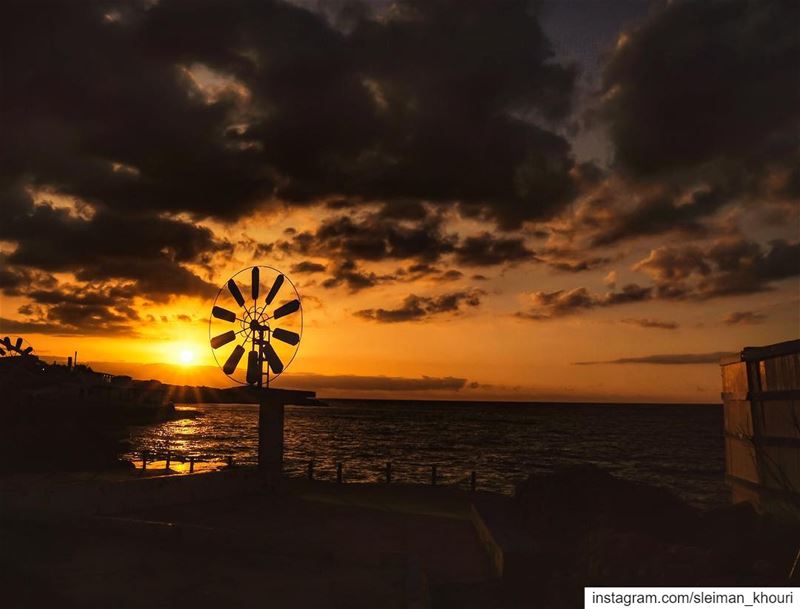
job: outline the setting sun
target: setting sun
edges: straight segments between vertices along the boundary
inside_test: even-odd
[[[184,365],[188,365],[192,364],[195,360],[196,356],[194,351],[190,349],[182,349],[179,355],[179,359],[180,363]]]

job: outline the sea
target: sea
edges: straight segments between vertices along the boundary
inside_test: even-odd
[[[432,467],[436,466],[437,483],[467,486],[474,470],[478,489],[512,494],[516,483],[533,474],[541,474],[580,464],[593,464],[623,478],[665,487],[695,506],[712,508],[729,504],[729,493],[724,484],[723,412],[720,405],[507,403],[437,401],[325,400],[327,405],[285,407],[285,473],[291,476],[307,475],[309,460],[314,462],[314,478],[335,481],[337,463],[341,463],[344,482],[373,482],[385,480],[386,464],[391,462],[393,482],[431,483]],[[223,461],[230,455],[236,464],[254,464],[257,458],[258,406],[241,404],[178,405],[179,419],[130,429],[128,458],[135,458],[144,450],[194,454],[204,459]]]

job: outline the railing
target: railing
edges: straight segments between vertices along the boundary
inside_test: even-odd
[[[189,463],[189,473],[194,473],[195,468],[195,464],[204,463],[223,463],[229,468],[234,467],[234,458],[232,454],[221,455],[190,453],[182,453],[177,451],[167,450],[145,450],[140,453],[141,457],[141,471],[147,471],[147,465],[159,461],[164,461],[165,465],[164,469],[169,470],[174,461],[184,464]]]
[[[476,469],[465,472],[462,470],[456,474],[445,477],[437,464],[416,466],[412,466],[415,473],[422,471],[427,473],[422,477],[417,475],[410,479],[398,479],[396,465],[392,462],[386,462],[383,466],[374,468],[375,477],[368,481],[389,484],[403,482],[420,483],[420,479],[424,479],[426,484],[433,486],[465,486],[474,492],[477,488],[478,477]],[[298,462],[304,464],[303,470],[306,478],[310,480],[317,479],[317,463],[314,459],[303,462]],[[337,484],[345,483],[344,476],[344,464],[340,462],[335,462],[335,479]],[[294,461],[295,466],[298,461]]]
[[[234,468],[234,456],[230,454],[220,455],[208,454],[186,453],[170,450],[146,450],[141,452],[141,472],[147,471],[147,465],[159,461],[165,461],[164,469],[168,471],[174,462],[189,464],[188,473],[194,473],[196,464],[203,463],[210,463],[223,464],[227,468]],[[451,478],[446,482],[439,470],[439,466],[434,464],[427,467],[429,471],[429,485],[434,486],[445,484],[458,486],[467,485],[473,493],[477,488],[477,473],[474,469],[464,477]],[[387,484],[397,483],[395,468],[393,462],[386,462],[373,482],[383,482]],[[317,462],[312,459],[304,463],[305,477],[314,481]],[[335,462],[336,484],[344,484],[344,463]]]

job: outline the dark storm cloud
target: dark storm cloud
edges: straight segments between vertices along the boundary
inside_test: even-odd
[[[601,306],[609,306],[639,302],[647,300],[651,298],[652,288],[640,286],[636,284],[630,284],[623,286],[622,290],[617,292],[611,291],[605,294],[600,301]]]
[[[356,263],[350,260],[346,260],[338,264],[332,269],[331,276],[325,279],[322,283],[322,287],[329,289],[344,286],[352,293],[358,292],[365,289],[373,287],[381,283],[391,282],[396,278],[392,275],[380,275],[374,272],[361,270]]]
[[[519,318],[537,320],[550,320],[603,307],[655,300],[690,300],[697,301],[757,293],[773,289],[776,282],[789,278],[800,276],[800,242],[790,243],[783,240],[773,240],[768,251],[757,243],[740,237],[722,238],[706,248],[690,245],[679,247],[663,247],[652,250],[648,256],[633,266],[633,270],[646,273],[653,281],[653,285],[645,286],[630,284],[617,291],[610,291],[604,294],[595,294],[583,287],[551,292],[536,292],[532,295],[533,307],[515,314]],[[623,320],[644,326],[650,320]],[[748,316],[742,318],[727,323],[744,323]]]
[[[420,1],[397,4],[395,18],[361,23],[352,36],[357,54],[363,57],[370,91],[390,134],[364,163],[375,167],[380,196],[405,195],[439,201],[450,200],[477,207],[506,225],[516,225],[523,219],[547,217],[568,199],[573,186],[568,174],[572,164],[566,142],[528,121],[536,113],[552,120],[567,116],[574,73],[547,60],[553,55],[536,19],[534,7],[526,2],[513,1],[500,3]]]
[[[404,268],[400,268],[394,273],[394,277],[397,281],[412,282],[419,280],[424,279],[439,283],[445,283],[457,281],[465,277],[464,273],[456,269],[451,269],[445,270],[437,266],[426,263],[417,263]]]
[[[583,287],[567,290],[560,290],[552,292],[539,291],[532,294],[533,306],[527,310],[516,313],[517,318],[541,321],[546,321],[560,318],[599,308],[646,301],[651,299],[653,289],[649,287],[643,287],[636,284],[625,285],[620,291],[610,291],[604,294],[595,294]]]
[[[634,269],[647,273],[654,280],[659,296],[668,299],[703,299],[756,293],[772,289],[775,282],[800,275],[800,242],[792,243],[782,240],[773,240],[767,251],[759,244],[741,237],[731,239],[721,239],[706,249],[695,246],[665,247],[652,250],[647,257],[635,265]]]
[[[18,1],[6,6],[1,32],[6,57],[20,58],[4,65],[3,126],[5,144],[1,159],[4,172],[36,186],[48,186],[94,204],[119,210],[188,212],[200,217],[237,218],[274,197],[303,204],[342,196],[357,200],[412,200],[408,205],[387,207],[387,213],[412,214],[417,199],[442,203],[465,202],[510,225],[551,215],[567,201],[572,189],[570,148],[563,138],[537,125],[532,116],[559,122],[569,113],[575,71],[552,62],[552,51],[540,27],[535,7],[520,0],[499,3],[406,0],[379,21],[362,16],[347,33],[332,28],[322,16],[284,2],[255,0],[182,2],[166,0],[156,3],[119,2],[34,5]]]
[[[202,262],[205,255],[230,248],[228,244],[216,240],[210,230],[180,221],[161,217],[129,216],[102,209],[87,219],[47,203],[35,205],[29,196],[6,216],[0,228],[0,239],[16,242],[16,248],[5,259],[9,265],[36,268],[51,272],[73,272],[81,275],[84,280],[104,280],[112,277],[137,280],[148,279],[151,285],[158,285],[151,275],[158,272],[167,280],[172,273],[180,274],[179,265],[185,263]],[[177,279],[193,291],[170,290],[166,285],[159,293],[203,293],[204,283],[197,277],[194,283]]]
[[[353,291],[393,280],[409,281],[425,278],[441,281],[451,281],[462,277],[463,273],[457,269],[442,271],[436,263],[446,261],[468,266],[492,266],[517,263],[536,259],[534,252],[529,249],[521,237],[496,236],[487,232],[463,238],[445,231],[442,215],[433,210],[422,208],[424,215],[405,213],[400,218],[387,213],[385,207],[378,210],[357,214],[332,216],[320,222],[316,229],[297,233],[267,246],[269,250],[293,256],[325,257],[328,261],[327,269],[331,274],[321,285],[330,288],[346,285]],[[379,274],[361,268],[362,263],[375,263],[408,260],[414,262],[410,266],[400,269],[393,274]]]
[[[468,266],[487,266],[531,260],[535,258],[534,252],[527,248],[522,238],[515,238],[495,237],[487,231],[479,235],[465,238],[455,249],[455,258],[458,263]]]
[[[424,221],[429,215],[429,211],[420,201],[414,200],[398,200],[384,204],[381,208],[378,214],[381,218],[397,220],[409,220]]]
[[[661,354],[645,356],[621,358],[613,360],[603,361],[596,361],[574,362],[574,365],[628,364],[682,365],[703,364],[719,364],[721,358],[732,354],[725,352],[714,352],[712,353],[682,354]]]
[[[19,296],[23,295],[34,285],[50,289],[57,285],[57,280],[51,274],[25,268],[17,267],[13,267],[8,264],[6,255],[0,253],[0,293],[10,296]]]
[[[134,290],[129,286],[100,289],[83,289],[77,286],[66,287],[60,286],[53,290],[42,289],[31,290],[28,294],[32,301],[39,304],[52,305],[63,303],[79,305],[100,306],[112,306],[122,300],[131,300],[135,294]]]
[[[355,312],[355,316],[382,323],[393,323],[415,321],[420,321],[430,317],[445,314],[458,314],[468,308],[478,307],[481,302],[481,298],[485,293],[479,290],[453,292],[430,297],[411,294],[405,298],[399,307],[392,309],[366,309]]]
[[[403,276],[408,276],[415,279],[428,276],[432,276],[441,273],[440,269],[435,265],[427,262],[419,262],[410,265],[407,268],[399,269],[397,274]]]
[[[699,0],[666,3],[639,26],[628,32],[611,57],[603,73],[604,100],[601,113],[608,122],[619,166],[639,176],[672,175],[689,170],[702,170],[711,178],[716,170],[741,187],[773,161],[791,164],[797,157],[800,114],[800,80],[792,76],[800,63],[800,40],[796,25],[800,20],[800,5],[792,0],[706,2]]]
[[[766,315],[752,311],[740,311],[729,313],[722,321],[727,325],[754,325],[763,323],[766,319]]]
[[[445,282],[455,281],[460,279],[464,277],[464,274],[462,272],[455,269],[451,269],[441,273],[437,278],[438,281]]]
[[[89,283],[120,278],[134,280],[137,296],[149,301],[162,302],[172,295],[180,294],[211,298],[216,292],[218,287],[202,279],[189,270],[172,260],[159,259],[151,260],[135,259],[114,259],[87,266],[75,273],[77,279]]]
[[[543,254],[540,259],[554,269],[562,272],[575,273],[591,270],[604,266],[613,261],[612,258],[605,256],[595,256],[582,259],[574,259],[577,252],[567,253],[559,252],[555,254]]]
[[[634,269],[647,272],[657,283],[662,284],[681,281],[694,274],[706,276],[712,272],[704,251],[698,246],[686,246],[682,248],[672,248],[664,247],[651,251],[648,257],[635,265]]]
[[[38,187],[46,186],[101,207],[132,211],[187,211],[203,215],[234,217],[251,208],[272,190],[272,179],[255,150],[242,145],[241,138],[227,130],[241,99],[230,91],[208,101],[180,64],[181,59],[191,62],[191,56],[178,57],[160,48],[154,13],[135,3],[94,2],[71,5],[56,2],[42,5],[20,2],[7,3],[1,30],[4,57],[16,59],[4,62],[3,129],[5,144],[0,155],[4,174]],[[171,34],[179,40],[189,32],[177,30]]]
[[[565,119],[570,109],[575,70],[556,64],[533,5],[523,0],[505,0],[500,3],[406,0],[377,20],[366,11],[348,12],[347,29],[333,27],[323,16],[288,3],[266,0],[63,3],[34,4],[13,0],[3,5],[0,21],[0,55],[4,56],[0,161],[0,202],[4,215],[0,238],[15,244],[0,277],[5,292],[25,290],[26,272],[66,272],[99,289],[118,284],[132,285],[144,299],[164,300],[175,294],[206,296],[215,289],[191,269],[196,265],[208,268],[215,257],[231,249],[193,221],[205,218],[236,220],[265,205],[327,203],[330,208],[356,210],[365,204],[383,203],[369,225],[330,220],[313,233],[288,234],[295,252],[324,242],[332,270],[325,287],[344,285],[354,291],[388,280],[358,267],[359,262],[402,258],[433,262],[455,246],[429,208],[462,204],[483,217],[510,227],[556,214],[574,192],[569,144],[549,127]],[[51,192],[76,199],[75,212],[31,202],[30,193]],[[99,323],[114,323],[114,307],[85,313]],[[257,256],[275,255],[274,244],[253,244]],[[53,309],[66,322],[75,320],[70,310]]]
[[[749,202],[764,209],[797,197],[797,168],[800,164],[800,80],[794,76],[800,63],[800,41],[795,24],[800,20],[800,4],[791,0],[734,0],[720,1],[688,0],[658,4],[646,19],[623,33],[603,68],[601,94],[591,114],[608,131],[614,151],[614,162],[607,175],[614,178],[610,189],[602,179],[580,180],[582,192],[598,194],[575,229],[594,247],[611,246],[627,239],[676,232],[695,238],[710,235],[709,221],[727,205]]]
[[[101,330],[108,332],[118,329],[127,329],[130,322],[138,319],[138,315],[131,313],[118,312],[108,307],[103,305],[76,303],[60,303],[50,308],[47,315],[48,322],[57,323],[59,327],[81,329],[85,331]]]
[[[593,309],[598,305],[598,297],[589,293],[586,288],[580,287],[569,291],[561,290],[550,292],[537,292],[532,295],[535,306],[528,311],[516,313],[517,317],[536,320],[546,320],[572,314],[578,311]]]
[[[306,274],[310,274],[323,272],[327,269],[326,265],[307,260],[294,264],[291,268],[292,273]]]
[[[20,320],[0,319],[0,326],[6,331],[28,332],[57,335],[68,335],[135,334],[134,326],[140,317],[132,305],[135,291],[131,285],[99,288],[85,288],[75,285],[60,285],[53,288],[39,288],[34,286],[25,293],[32,303],[19,308],[18,312],[25,316]]]
[[[64,327],[56,323],[51,323],[44,321],[23,321],[5,318],[0,317],[0,332],[7,334],[15,333],[23,335],[28,334],[72,335],[84,335],[92,333],[82,329]],[[97,334],[105,334],[106,332],[104,328],[98,328]]]
[[[624,319],[620,321],[626,324],[639,326],[640,327],[650,329],[658,329],[673,330],[678,328],[679,326],[676,322],[659,320],[646,318],[640,318],[636,319],[633,318],[629,319]]]
[[[216,239],[208,229],[176,220],[154,216],[134,216],[103,208],[87,216],[47,203],[35,204],[28,194],[17,186],[4,190],[13,203],[0,226],[0,239],[16,243],[15,249],[3,257],[0,273],[0,287],[5,295],[25,297],[45,307],[38,319],[27,319],[25,323],[39,323],[41,331],[63,333],[127,332],[135,318],[131,313],[134,296],[149,301],[164,301],[176,294],[211,296],[216,288],[183,266],[188,263],[204,265],[210,255],[229,250],[229,245]],[[59,284],[51,273],[70,272],[84,285]]]
[[[401,222],[375,214],[368,214],[360,217],[337,216],[323,220],[314,232],[306,231],[293,236],[290,240],[281,241],[276,244],[278,248],[287,253],[306,255],[326,256],[332,260],[341,259],[375,262],[387,260],[412,259],[433,263],[446,253],[453,251],[455,236],[444,234],[441,217],[432,215],[419,222]]]
[[[722,206],[730,201],[732,197],[724,195],[721,189],[694,193],[684,200],[679,189],[671,189],[666,193],[644,199],[633,210],[616,214],[607,220],[595,233],[592,240],[593,246],[609,246],[627,238],[661,234],[670,231],[679,231],[695,236],[703,236],[709,231],[702,220],[716,213]]]
[[[274,244],[270,243],[260,243],[254,245],[253,252],[253,256],[256,260],[264,258],[269,256],[273,253],[274,249]]]
[[[0,268],[0,290],[7,294],[18,294],[20,286],[27,285],[30,281],[30,275],[23,269],[12,269],[7,267],[5,263]]]

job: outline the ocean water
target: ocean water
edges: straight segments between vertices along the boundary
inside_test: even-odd
[[[328,400],[329,406],[286,407],[285,415],[285,472],[303,476],[309,460],[314,460],[316,478],[336,480],[336,463],[342,462],[345,481],[383,481],[386,462],[392,462],[394,481],[429,483],[433,464],[442,483],[467,485],[470,472],[475,470],[479,488],[511,493],[515,483],[531,473],[549,472],[570,465],[592,463],[624,478],[666,487],[693,504],[711,508],[729,503],[729,495],[724,484],[724,455],[722,407],[708,405],[510,404],[491,403]],[[237,463],[256,463],[258,405],[205,404],[177,407],[191,417],[153,425],[130,428],[131,454],[168,447],[177,452],[198,454],[221,460],[231,454]]]

